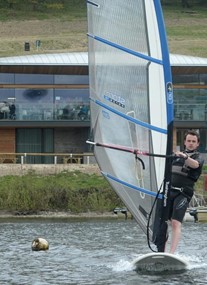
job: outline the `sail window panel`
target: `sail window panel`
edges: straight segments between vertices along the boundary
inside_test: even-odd
[[[138,2],[133,0],[122,1],[116,0],[107,0],[103,1],[95,1],[100,7],[90,7],[88,20],[89,24],[89,33],[107,40],[127,48],[147,54],[148,54],[148,40],[147,42],[145,19],[143,11],[144,9],[143,4],[143,0]],[[119,33],[122,28],[125,32],[123,33]],[[106,25],[104,24],[109,23]]]
[[[149,215],[154,199],[149,195],[143,193],[137,189],[136,191],[135,189],[122,185],[122,184],[112,180],[112,179],[108,178],[109,183],[111,184],[114,189],[120,189],[116,192],[118,192],[118,194],[124,202],[127,207],[129,206],[131,213],[136,220],[139,224],[145,233],[147,233],[147,228],[146,228],[148,221]],[[154,222],[154,217],[155,215],[153,211],[152,216],[150,222],[150,227],[151,229]],[[150,239],[152,239],[152,233],[150,230]]]
[[[93,59],[96,65],[95,74],[90,70],[93,76],[90,82],[90,87],[96,91],[94,91],[95,97],[102,101],[104,103],[108,100],[109,105],[114,109],[118,111],[132,116],[145,122],[149,122],[147,91],[147,65],[146,61],[108,46],[100,44],[96,44],[97,51]],[[136,100],[137,104],[133,104]],[[107,56],[107,62],[106,59],[106,54]]]
[[[166,154],[167,137],[166,135],[159,132],[153,131],[152,131],[150,136],[151,140],[149,152],[152,153],[154,153],[164,155]],[[164,159],[161,157],[154,157],[152,161],[153,161],[153,165],[151,165],[151,173],[152,171],[155,173],[157,184],[156,182],[157,187],[157,191],[159,190],[163,182],[164,176],[163,178],[163,174],[165,170],[165,159]]]
[[[135,160],[135,157],[131,154],[125,152],[121,152],[116,150],[108,149],[101,149],[98,155],[97,156],[98,159],[104,160],[105,165],[105,172],[108,173],[114,177],[115,177],[121,181],[123,181],[126,183],[142,189],[151,189],[151,182],[149,174],[150,173],[143,170],[143,166],[140,160]],[[145,158],[141,157],[145,166],[146,164],[146,168],[148,163],[149,158],[143,157]],[[155,182],[152,189],[157,190],[156,184]],[[113,157],[113,162],[111,161],[111,157]],[[143,198],[144,196],[145,190],[144,192],[143,190]],[[127,164],[127,168],[126,170],[126,166]]]
[[[108,172],[104,172],[109,182],[124,202],[126,206],[130,205],[129,206],[131,212],[134,217],[138,222],[146,234],[146,227],[148,220],[150,211],[152,207],[157,190],[156,176],[154,171],[147,172],[147,177],[143,177],[145,185],[138,183],[138,175],[140,175],[140,170],[136,169],[131,155],[131,162],[130,159],[130,155],[126,153],[122,155],[122,153],[118,152],[115,160],[112,166],[110,156],[114,156],[114,150],[109,150],[104,156],[105,150],[101,149],[101,159],[105,156],[105,163],[107,171]],[[154,222],[155,215],[154,210],[149,225],[151,229]],[[129,160],[128,162],[126,158],[124,161],[126,164],[121,166],[120,163],[123,162],[123,158],[125,156]],[[150,231],[150,238],[152,238],[152,234]],[[124,171],[120,169],[123,166]],[[119,169],[115,166],[119,165]],[[106,173],[110,173],[109,177]],[[144,174],[147,171],[143,171]],[[127,182],[128,186],[125,185]],[[126,169],[126,165],[128,166]]]
[[[138,149],[144,151],[152,151],[152,145],[153,144],[149,145],[150,139],[150,132],[145,128],[138,128],[123,118],[118,118],[116,114],[109,112],[105,115],[106,111],[102,110],[102,113],[97,116],[93,115],[92,120],[92,128],[96,127],[95,141],[99,141],[107,143],[113,145],[119,145]],[[149,177],[150,172],[153,178],[155,175],[154,164],[152,161],[153,159],[146,156],[140,156],[143,164],[138,159],[137,161],[132,153],[128,153],[116,150],[98,148],[98,152],[96,154],[98,159],[104,160],[105,170],[109,173],[128,183],[136,185],[143,188],[154,189],[157,191],[157,182],[153,179]],[[151,172],[145,170],[150,168],[151,168]],[[94,109],[92,103],[92,115]],[[154,181],[152,188],[151,182]],[[142,168],[144,164],[145,169]],[[126,165],[128,166],[126,170]],[[113,157],[113,160],[110,159]]]

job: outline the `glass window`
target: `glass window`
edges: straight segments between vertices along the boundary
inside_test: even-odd
[[[53,89],[16,89],[15,91],[16,103],[16,119],[21,120],[53,120],[53,110],[54,112],[53,106],[54,108],[53,99]]]
[[[56,89],[55,92],[55,109],[56,119],[59,120],[89,120],[89,89]]]
[[[173,84],[185,84],[189,83],[190,84],[195,83],[193,84],[198,84],[200,83],[199,74],[191,74],[189,75],[173,75]]]
[[[39,74],[15,74],[15,84],[53,84],[53,75]]]
[[[189,121],[187,120],[199,121],[203,121],[207,119],[207,89],[175,89],[174,92],[174,111],[175,119]]]
[[[207,85],[207,74],[201,74],[200,76],[200,80],[201,84]]]
[[[173,84],[193,84],[206,85],[207,83],[207,74],[188,74],[186,75],[173,75]]]
[[[54,84],[89,84],[89,76],[87,75],[55,75],[54,78]]]
[[[12,73],[13,74],[7,73],[0,73],[0,84],[14,84],[14,74]]]
[[[53,156],[44,156],[40,155],[40,156],[29,155],[29,153],[49,153],[47,152],[53,153],[54,151],[54,140],[53,129],[39,129],[41,128],[27,129],[29,128],[22,129],[21,128],[16,130],[16,152],[19,153],[27,153],[27,156],[24,157],[25,163],[54,163],[54,159]]]
[[[207,89],[179,89],[175,88],[174,91],[174,101],[176,102],[185,103],[186,105],[186,102],[191,103],[207,103]]]
[[[207,89],[200,89],[198,94],[199,95],[195,97],[197,98],[195,98],[197,103],[203,104],[207,104]]]
[[[12,103],[15,99],[15,89],[10,89],[0,88],[0,101],[3,102],[1,101],[11,102],[12,100]]]
[[[15,93],[14,95],[15,90],[13,89],[1,89],[0,87],[0,120],[5,119],[14,119],[15,115],[15,110],[13,109],[15,105]]]

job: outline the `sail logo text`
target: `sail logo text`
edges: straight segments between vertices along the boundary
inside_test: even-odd
[[[120,96],[117,95],[110,92],[108,92],[104,95],[104,99],[111,102],[112,103],[113,103],[123,108],[125,108],[125,99]]]
[[[167,91],[167,100],[168,104],[172,104],[173,102],[173,87],[171,82],[168,82],[166,87]]]
[[[164,199],[164,203],[163,204],[165,208],[167,205],[168,194],[169,188],[169,184],[170,186],[169,180],[167,183],[166,181],[165,188]]]
[[[110,117],[109,113],[103,110],[102,113],[104,118],[109,119],[110,119]]]

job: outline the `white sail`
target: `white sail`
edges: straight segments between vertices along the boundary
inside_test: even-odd
[[[171,153],[172,145],[173,100],[169,57],[160,2],[156,0],[94,0],[87,1],[88,13],[89,66],[91,110],[91,126],[94,137],[95,147],[95,156],[103,174],[123,201],[143,230],[154,242],[158,231],[160,220],[166,219],[165,206],[166,206],[165,195],[166,185],[170,184],[170,164],[164,155]],[[149,221],[149,218],[153,203],[157,199],[162,210],[153,210]],[[160,189],[161,193],[157,195]]]

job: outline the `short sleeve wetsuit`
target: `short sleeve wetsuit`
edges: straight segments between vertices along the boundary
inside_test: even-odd
[[[189,203],[194,193],[194,184],[198,179],[202,171],[202,168],[204,161],[200,153],[196,151],[189,152],[185,150],[185,153],[191,158],[199,162],[199,167],[195,169],[188,166],[185,163],[186,160],[182,157],[175,157],[172,164],[172,169],[171,188],[169,200],[170,204],[169,215],[169,219],[174,219],[182,222],[186,211],[189,205]]]

